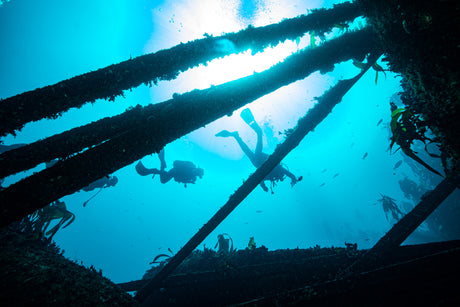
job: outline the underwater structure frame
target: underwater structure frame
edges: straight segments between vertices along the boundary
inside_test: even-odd
[[[130,109],[120,115],[103,119],[0,154],[0,179],[57,158],[59,162],[0,191],[2,261],[4,286],[1,296],[5,302],[17,303],[21,292],[23,303],[39,302],[52,296],[57,305],[85,303],[132,306],[175,305],[193,304],[200,305],[326,305],[342,303],[349,305],[383,305],[393,303],[460,304],[456,278],[460,272],[460,240],[414,246],[399,246],[460,184],[459,164],[460,138],[458,73],[451,63],[458,62],[457,3],[453,1],[384,1],[360,0],[336,5],[332,8],[315,10],[308,14],[260,28],[253,27],[216,37],[210,36],[113,65],[0,101],[0,135],[13,134],[27,123],[45,118],[55,118],[70,108],[100,99],[113,100],[125,91],[144,83],[152,86],[161,80],[173,80],[180,72],[229,54],[211,47],[219,40],[230,40],[235,46],[235,54],[250,49],[255,53],[289,39],[294,40],[311,31],[323,34],[360,16],[367,17],[369,26],[355,31],[349,31],[316,47],[303,49],[263,72],[202,90],[194,90],[163,102]],[[228,253],[219,258],[212,252],[197,254],[194,250],[245,198],[332,110],[367,70],[380,68],[374,64],[383,54],[391,70],[403,76],[404,104],[414,114],[421,114],[426,120],[424,125],[436,134],[446,157],[444,180],[368,251],[358,250],[352,245],[339,249],[288,250],[281,252],[269,252],[263,248]],[[231,196],[218,212],[173,256],[147,279],[115,285],[92,268],[88,270],[65,259],[52,244],[27,240],[14,225],[21,219],[115,171],[161,149],[167,144],[281,87],[302,79],[317,71],[324,73],[334,70],[334,64],[352,59],[362,62],[361,72],[351,79],[342,80],[323,94],[270,156]],[[211,265],[208,271],[193,269],[193,255]],[[58,282],[60,274],[65,275],[65,283]],[[133,299],[126,291],[138,291]],[[395,142],[406,152],[400,139]],[[109,153],[112,159],[101,159]],[[241,258],[251,260],[241,264]],[[191,269],[186,271],[184,261]]]

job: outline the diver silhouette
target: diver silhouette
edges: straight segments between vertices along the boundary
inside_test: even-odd
[[[105,188],[115,186],[118,182],[118,178],[115,176],[108,176],[101,178],[93,182],[87,186],[81,189],[84,191],[88,192],[94,190],[98,188]]]
[[[391,222],[390,221],[390,217],[389,219],[390,214],[395,221],[399,221],[403,216],[404,218],[404,213],[400,210],[396,203],[396,200],[388,196],[384,195],[383,196],[381,193],[382,199],[377,200],[382,203],[382,205],[387,221]]]
[[[88,185],[81,189],[81,191],[89,192],[99,188],[99,190],[91,197],[86,201],[83,203],[83,207],[87,207],[86,206],[90,200],[91,200],[96,196],[105,188],[111,187],[115,186],[118,182],[118,178],[115,176],[106,176],[104,177],[94,181]],[[59,159],[55,159],[45,162],[45,166],[46,168],[50,168],[52,167],[59,162]]]
[[[111,187],[115,186],[118,182],[118,178],[115,176],[106,176],[95,181],[90,184],[82,189],[83,191],[88,192],[96,189],[99,188],[99,190],[91,197],[86,201],[83,203],[83,207],[87,207],[86,206],[89,202],[91,200],[96,196],[105,188]]]
[[[118,182],[118,178],[115,176],[106,176],[104,177],[94,181],[88,185],[81,189],[84,191],[87,192],[100,188],[100,189],[115,186]],[[53,160],[45,162],[46,169],[52,167],[57,163],[59,162],[58,158]]]
[[[248,107],[241,112],[240,117],[257,133],[257,144],[254,152],[252,152],[245,142],[242,140],[237,131],[231,132],[224,130],[222,130],[214,136],[223,137],[233,137],[237,142],[241,149],[250,160],[253,165],[257,168],[261,166],[268,158],[268,155],[262,152],[263,142],[263,133],[261,128],[255,120],[253,114]],[[277,181],[283,181],[286,175],[291,179],[291,186],[294,186],[297,182],[302,180],[302,176],[298,177],[298,178],[287,169],[280,164],[278,164],[264,179],[260,184],[260,185],[264,191],[268,192],[268,189],[264,181],[271,181],[271,192],[273,195],[273,188],[276,184]]]
[[[159,170],[155,168],[149,169],[144,166],[140,160],[135,168],[137,173],[142,176],[153,174],[153,179],[157,173],[160,175],[160,182],[164,184],[168,182],[173,178],[176,182],[183,183],[185,188],[187,185],[189,183],[195,184],[197,177],[201,178],[204,174],[204,169],[197,167],[190,161],[185,161],[175,160],[173,163],[173,167],[169,171],[165,171],[166,167],[164,148],[159,153],[159,157],[161,165],[161,169]]]

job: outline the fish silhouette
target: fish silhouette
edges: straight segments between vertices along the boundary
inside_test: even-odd
[[[393,168],[393,169],[397,169],[402,163],[402,160],[398,160],[400,161],[396,162]]]

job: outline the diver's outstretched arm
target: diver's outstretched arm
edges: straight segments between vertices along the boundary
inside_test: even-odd
[[[284,171],[284,174],[290,178],[291,180],[291,186],[293,186],[301,179],[299,179],[292,173],[288,170],[283,167]]]
[[[268,192],[268,190],[267,186],[266,186],[264,181],[263,181],[259,184],[265,192]]]

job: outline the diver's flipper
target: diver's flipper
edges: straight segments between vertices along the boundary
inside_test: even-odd
[[[241,112],[240,117],[249,125],[250,125],[254,122],[255,122],[254,116],[249,108],[246,108]]]
[[[215,136],[220,137],[230,137],[234,135],[236,133],[234,132],[230,132],[226,130],[223,130],[221,131],[216,134],[215,135]]]
[[[146,176],[151,174],[155,174],[157,172],[153,169],[148,169],[143,165],[141,161],[139,161],[137,165],[135,167],[137,173],[142,176]]]

